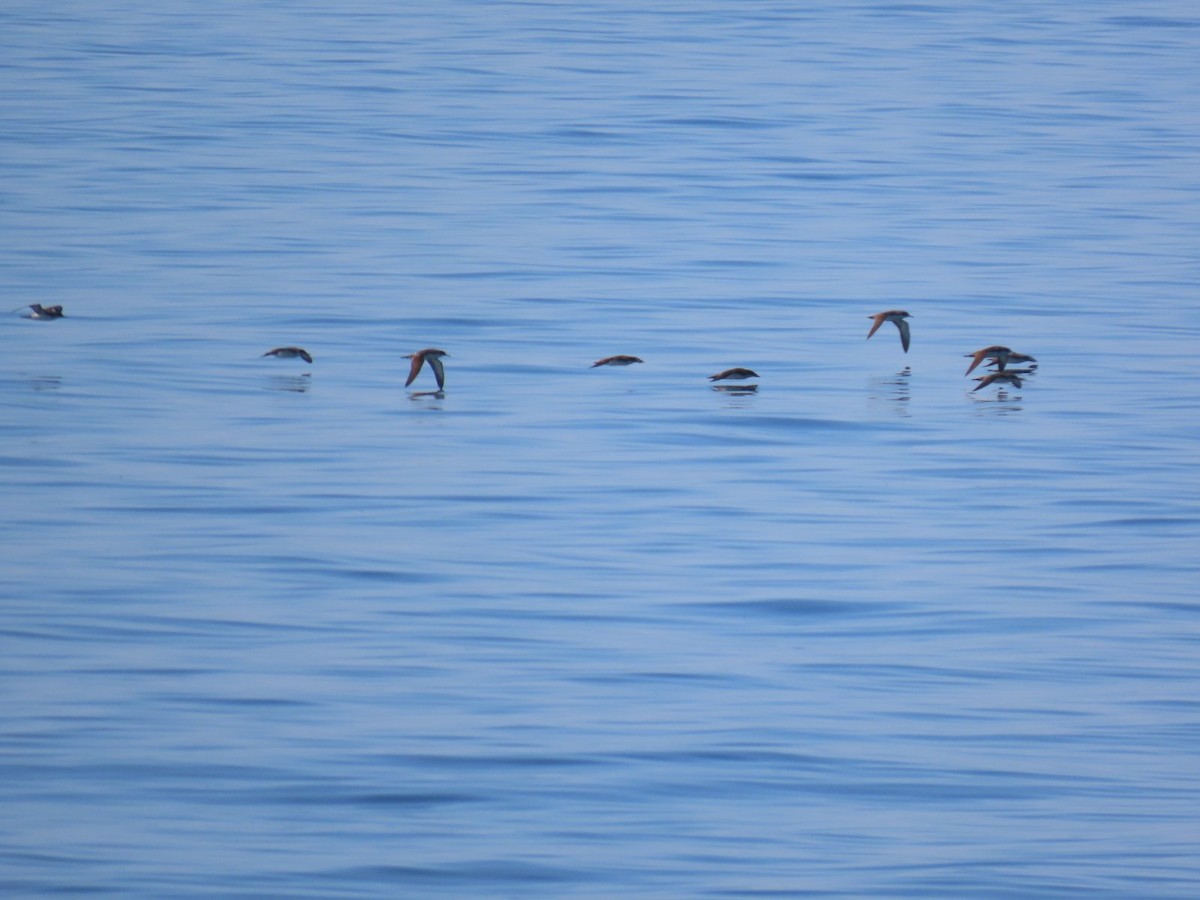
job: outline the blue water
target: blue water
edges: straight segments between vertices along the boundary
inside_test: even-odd
[[[1193,376],[1200,321],[1200,17],[1192,3],[853,4],[537,2],[6,4],[0,12],[0,277],[6,306],[63,304],[62,321],[0,316],[0,712],[0,890],[5,896],[194,897],[1197,897],[1200,889],[1200,386]],[[1036,356],[1041,366],[1021,387],[972,391],[963,354],[996,342]],[[444,396],[427,372],[406,392],[407,354],[430,345],[449,352]],[[760,372],[757,393],[714,392],[705,376],[734,365]],[[868,315],[897,307],[913,313],[909,354],[889,324],[867,342]],[[289,343],[309,348],[314,365],[259,355]],[[590,369],[595,358],[635,353],[645,365]]]

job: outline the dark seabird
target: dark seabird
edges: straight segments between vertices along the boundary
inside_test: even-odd
[[[635,356],[625,355],[616,355],[597,360],[591,367],[608,366],[620,367],[644,362],[645,361]]]
[[[300,358],[305,362],[311,364],[313,359],[309,352],[302,348],[289,346],[285,347],[276,348],[266,352],[263,356],[272,356],[283,359]]]
[[[868,339],[886,322],[891,322],[896,325],[899,331],[903,350],[907,354],[910,344],[910,328],[905,319],[912,317],[909,312],[898,310],[891,310],[868,316],[873,320],[873,324],[868,334]]]
[[[428,361],[430,366],[434,373],[439,390],[443,390],[445,377],[443,364],[441,358],[450,355],[441,349],[429,348],[404,356],[412,360],[409,374],[405,384],[406,388],[412,384],[421,370],[424,362]]]

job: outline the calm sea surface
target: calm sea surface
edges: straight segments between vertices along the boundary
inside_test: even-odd
[[[1200,897],[1200,40],[1200,12],[1192,2],[1016,0],[1008,3],[554,2],[12,2],[0,9],[0,287],[0,892],[6,897],[1165,897]],[[1020,386],[973,391],[963,354],[996,342],[1036,356],[1041,367]],[[406,391],[407,352],[446,349],[447,390],[438,396],[429,369]],[[705,376],[733,365],[756,369],[758,392],[713,391]],[[908,355],[890,323],[868,341],[869,315],[890,308],[912,313]],[[66,319],[32,322],[9,308],[62,303]],[[312,351],[314,364],[260,356],[293,343]],[[645,365],[590,369],[610,354],[637,354]]]

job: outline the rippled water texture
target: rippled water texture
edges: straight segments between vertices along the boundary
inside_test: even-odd
[[[0,894],[125,897],[1195,897],[1199,895],[1200,389],[1191,374],[1200,333],[1200,19],[1192,3],[909,4],[400,2],[169,3],[7,3],[0,12],[0,276],[6,306],[63,304],[61,321],[1,316]],[[1021,384],[973,390],[963,355],[993,343],[1036,356],[1040,367]],[[407,391],[408,354],[430,346],[448,351],[444,394],[426,368]],[[759,372],[757,391],[714,390],[706,376],[737,365]],[[871,313],[911,312],[911,352],[889,323],[867,341]],[[611,354],[638,355],[644,364],[591,368]],[[261,356],[297,344],[314,362]]]

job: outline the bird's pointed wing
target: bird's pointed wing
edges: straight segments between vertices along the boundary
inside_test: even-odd
[[[873,323],[866,338],[868,339],[875,334],[886,319],[886,315],[878,315],[869,317],[873,319]]]
[[[404,386],[407,387],[415,380],[421,369],[424,361],[424,356],[418,353],[411,356],[412,361],[409,374]]]
[[[981,352],[974,354],[967,354],[973,357],[973,360],[964,374],[968,375],[984,360],[984,354]]]
[[[908,322],[904,319],[894,319],[899,331],[903,350],[907,354],[910,344],[910,328]]]
[[[429,359],[430,365],[434,372],[439,390],[444,387],[444,369],[442,361],[439,357],[431,355]]]

